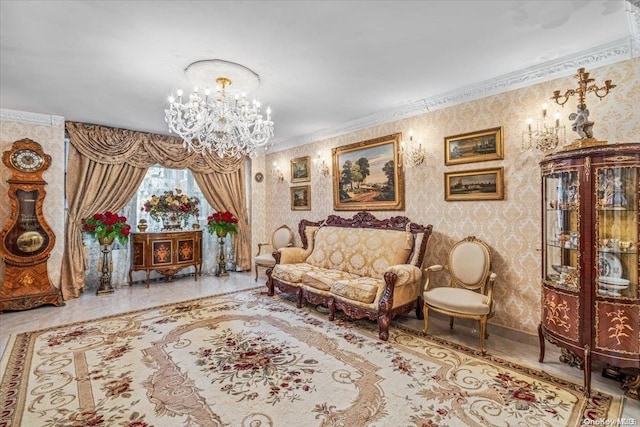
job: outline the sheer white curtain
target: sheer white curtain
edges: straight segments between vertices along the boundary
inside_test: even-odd
[[[185,194],[198,197],[200,201],[198,222],[203,232],[203,259],[202,274],[214,274],[217,269],[217,262],[219,251],[219,246],[217,237],[208,233],[206,229],[206,218],[215,211],[208,203],[193,178],[191,171],[187,169],[172,169],[156,165],[149,168],[143,181],[136,194],[119,214],[125,216],[133,231],[137,231],[138,221],[143,218],[147,220],[149,227],[147,231],[161,231],[162,224],[153,220],[142,208],[145,202],[150,199],[152,195],[160,195],[165,191],[179,189]],[[113,267],[112,278],[112,286],[117,287],[128,284],[128,276],[130,264],[130,244],[122,245],[116,240],[113,245],[112,256]],[[84,243],[88,253],[89,268],[85,273],[87,288],[96,288],[101,274],[98,270],[97,260],[101,257],[101,248],[94,237],[85,236]],[[228,235],[226,242],[225,253],[229,256],[227,267],[229,271],[235,270],[235,264],[233,259],[232,240]],[[133,273],[133,281],[147,280],[143,271]],[[177,273],[177,275],[192,273],[194,268],[189,267]],[[163,277],[156,272],[152,272],[150,278]],[[189,223],[195,222],[194,218],[190,218]]]

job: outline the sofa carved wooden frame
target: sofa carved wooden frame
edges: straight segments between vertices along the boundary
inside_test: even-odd
[[[379,327],[379,338],[386,341],[389,335],[388,330],[391,321],[398,315],[403,315],[415,310],[417,319],[423,320],[423,308],[422,291],[412,302],[393,308],[393,299],[395,284],[398,278],[395,273],[389,272],[384,274],[385,289],[379,301],[377,309],[370,309],[350,304],[344,301],[311,292],[300,287],[290,285],[272,277],[272,267],[267,272],[268,279],[266,284],[269,296],[273,296],[277,287],[280,292],[296,295],[296,304],[299,309],[305,301],[313,305],[326,305],[329,309],[329,320],[334,321],[336,310],[341,310],[349,319],[362,319],[377,320]],[[413,265],[421,269],[426,250],[427,244],[432,231],[432,225],[425,226],[411,222],[407,217],[397,216],[386,219],[378,219],[368,212],[359,212],[351,218],[345,218],[335,215],[331,215],[325,220],[316,222],[305,220],[300,221],[298,229],[304,249],[308,247],[306,228],[325,226],[353,228],[364,228],[385,229],[405,231],[409,224],[409,230],[415,237],[420,233],[424,233],[422,240],[414,246],[407,260],[415,260]],[[280,253],[275,251],[273,255],[276,260],[276,264],[280,264]]]

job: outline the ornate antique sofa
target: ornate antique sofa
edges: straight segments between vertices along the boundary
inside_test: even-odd
[[[366,212],[359,212],[350,219],[332,215],[320,223],[302,220],[298,228],[304,247],[283,247],[273,254],[277,264],[267,271],[268,295],[273,296],[276,287],[282,292],[296,294],[298,308],[306,301],[315,305],[326,305],[329,309],[329,319],[334,320],[336,309],[342,310],[346,316],[353,319],[367,318],[378,321],[380,339],[387,340],[389,323],[397,314],[405,314],[415,309],[418,318],[422,320],[422,278],[421,267],[433,225],[424,226],[411,222],[408,218],[399,216],[381,220]]]

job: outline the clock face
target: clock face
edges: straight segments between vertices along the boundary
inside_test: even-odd
[[[31,150],[27,149],[21,149],[16,151],[11,155],[10,160],[12,165],[17,169],[23,172],[32,172],[36,171],[42,167],[44,163],[44,158],[37,153]]]
[[[28,231],[23,233],[17,238],[16,243],[19,250],[26,253],[31,253],[36,251],[41,248],[45,244],[45,240],[41,234],[35,231]]]

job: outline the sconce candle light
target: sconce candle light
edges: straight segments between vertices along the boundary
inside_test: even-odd
[[[411,129],[409,132],[409,141],[403,141],[401,145],[402,145],[402,153],[404,158],[404,162],[407,166],[411,167],[415,167],[419,166],[425,162],[427,156],[426,151],[423,147],[420,141],[417,144],[413,142],[413,132]]]
[[[278,162],[273,162],[273,166],[272,171],[273,175],[275,175],[278,182],[280,183],[284,182],[285,176],[284,178],[284,174],[280,169],[277,163]]]
[[[327,164],[323,158],[320,152],[318,152],[317,157],[313,159],[313,164],[315,168],[321,176],[326,177],[330,174],[329,166]]]
[[[535,130],[533,127],[533,119],[528,117],[527,124],[527,130],[523,131],[522,136],[522,148],[526,150],[533,148],[546,152],[554,149],[560,144],[564,144],[566,134],[564,126],[560,126],[560,114],[556,113],[554,119],[550,120],[547,115],[547,105],[545,102],[542,107],[542,115],[536,122]]]

